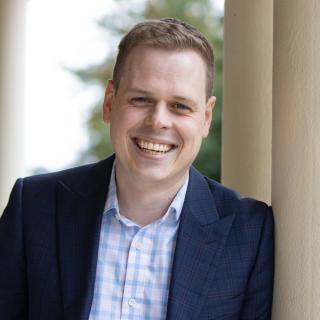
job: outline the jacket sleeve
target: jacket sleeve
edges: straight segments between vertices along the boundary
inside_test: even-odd
[[[22,200],[23,180],[19,179],[15,184],[10,196],[9,202],[0,220],[0,310],[1,320],[18,320],[27,319],[27,290],[26,269],[25,256],[23,244],[23,207]]]
[[[259,248],[258,249],[256,259],[250,276],[248,280],[245,298],[240,317],[241,320],[271,320],[272,297],[273,287],[274,263],[274,250],[273,215],[271,207],[266,206],[266,210],[264,222],[262,228]]]

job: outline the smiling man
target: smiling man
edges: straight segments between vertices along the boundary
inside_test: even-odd
[[[240,197],[233,191],[205,177],[193,168],[192,164],[199,151],[203,137],[207,137],[211,123],[215,97],[211,96],[214,70],[212,48],[204,36],[191,26],[174,19],[141,22],[134,26],[121,41],[112,81],[108,81],[103,108],[103,120],[110,125],[111,140],[116,154],[96,164],[18,180],[12,192],[9,203],[0,222],[0,313],[3,320],[16,319],[45,320],[114,319],[136,320],[270,319],[273,281],[273,223],[271,209],[264,203]]]
[[[104,105],[104,120],[111,123],[111,138],[116,155],[116,174],[119,193],[121,213],[143,226],[163,216],[176,194],[187,178],[189,169],[199,150],[202,139],[208,135],[215,98],[210,96],[207,100],[206,83],[206,67],[202,57],[193,49],[175,50],[149,47],[145,45],[134,46],[125,60],[120,82],[109,81],[106,91],[106,97]],[[133,200],[139,198],[139,202]]]

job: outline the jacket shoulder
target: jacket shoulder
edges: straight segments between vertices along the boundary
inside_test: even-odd
[[[230,214],[236,213],[236,218],[243,220],[247,222],[254,221],[259,221],[262,223],[267,218],[271,216],[272,219],[272,210],[270,206],[264,202],[253,198],[247,197],[243,197],[236,191],[230,188],[226,187],[219,183],[207,177],[205,177],[212,194],[218,210],[220,217],[223,217]]]
[[[54,183],[59,180],[67,180],[84,175],[85,175],[93,169],[97,164],[98,163],[91,163],[93,164],[89,164],[70,168],[53,172],[37,174],[25,177],[23,180],[25,184],[47,184]]]
[[[43,190],[50,189],[56,185],[58,181],[59,182],[64,185],[68,188],[77,190],[77,186],[88,186],[88,184],[96,184],[103,179],[107,177],[111,170],[113,162],[113,157],[108,158],[99,162],[76,167],[60,171],[42,174],[30,176],[23,179],[23,183],[24,187],[26,187],[37,190]]]

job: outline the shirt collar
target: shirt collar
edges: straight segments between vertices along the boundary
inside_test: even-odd
[[[106,202],[104,210],[104,212],[108,211],[113,210],[115,209],[118,213],[119,211],[118,201],[116,188],[115,171],[115,164],[116,160],[115,159],[113,163],[112,170],[109,185],[108,193]]]
[[[105,206],[104,213],[113,212],[118,220],[120,220],[127,225],[138,225],[133,222],[120,214],[116,187],[115,170],[115,165],[116,159],[113,164],[109,185],[109,189]],[[189,172],[184,183],[177,193],[164,216],[157,220],[158,223],[173,221],[177,223],[179,220],[182,211],[187,189],[189,180]]]

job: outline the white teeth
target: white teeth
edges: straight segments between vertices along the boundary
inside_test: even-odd
[[[163,151],[166,152],[170,150],[171,148],[171,146],[169,145],[163,145]]]
[[[164,144],[154,143],[150,142],[139,139],[136,139],[137,143],[140,148],[145,150],[146,151],[161,152],[165,152],[169,151],[172,147],[173,146],[168,144]],[[156,154],[155,152],[154,154]]]

